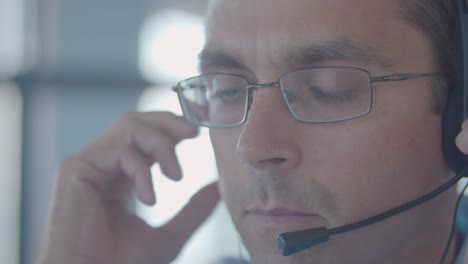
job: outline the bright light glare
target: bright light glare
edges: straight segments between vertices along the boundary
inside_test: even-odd
[[[179,212],[182,207],[187,203],[192,195],[203,186],[216,180],[216,171],[213,152],[209,139],[207,130],[201,130],[199,136],[194,140],[187,140],[176,147],[176,151],[183,170],[184,178],[181,182],[174,182],[162,174],[158,164],[152,166],[152,171],[155,189],[158,201],[157,205],[149,207],[142,204],[138,204],[136,212],[152,226],[159,226],[165,223]],[[139,110],[144,111],[169,111],[180,115],[181,111],[177,100],[177,96],[168,88],[161,88],[157,89],[148,89],[142,96],[139,105]]]
[[[170,90],[170,86],[183,79],[197,74],[198,55],[205,43],[202,18],[176,10],[166,10],[155,14],[146,21],[141,32],[140,43],[140,70],[146,80],[164,85],[146,90],[141,97],[138,110],[143,111],[167,111],[182,115],[176,94]],[[174,217],[187,203],[192,196],[204,186],[218,179],[213,151],[207,129],[201,129],[198,138],[181,142],[175,149],[184,174],[184,179],[180,182],[173,182],[160,173],[159,164],[152,167],[153,181],[158,203],[154,206],[146,206],[137,201],[136,213],[150,225],[156,227],[161,226]],[[221,202],[206,223],[200,227],[195,235],[188,241],[176,260],[171,264],[204,263],[211,263],[227,256],[235,256],[239,254],[238,235],[231,221],[225,205]]]
[[[0,39],[1,37],[0,46],[0,76],[5,77],[11,77],[18,73],[22,64],[23,56],[24,16],[23,17],[24,10],[23,1],[17,0],[2,0],[0,3]]]
[[[19,263],[20,214],[20,202],[21,176],[20,169],[21,145],[22,103],[22,99],[18,88],[12,84],[0,83],[0,160],[0,229],[2,233],[0,240],[0,263]]]
[[[187,140],[178,145],[176,150],[184,175],[184,179],[177,183],[167,179],[160,171],[158,165],[153,166],[152,170],[154,185],[158,201],[157,205],[149,207],[138,202],[136,208],[136,214],[152,226],[161,226],[178,213],[189,200],[191,196],[203,186],[216,180],[217,176],[214,155],[207,129],[202,129],[196,139]],[[245,248],[239,249],[238,235],[232,223],[224,203],[220,203],[206,223],[202,225],[186,244],[176,260],[171,264],[213,263],[227,256],[238,256],[241,249],[243,256],[247,256]],[[169,87],[148,88],[142,95],[139,104],[139,111],[169,111],[181,116],[181,112],[176,94],[171,91]]]
[[[140,45],[139,64],[140,70],[146,80],[157,83],[167,83],[171,84],[187,77],[197,74],[197,56],[202,49],[205,43],[203,26],[203,18],[178,10],[172,9],[160,11],[148,18],[142,29],[140,40]]]

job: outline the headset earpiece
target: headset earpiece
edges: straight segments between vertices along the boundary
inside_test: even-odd
[[[458,148],[455,143],[456,138],[460,132],[462,123],[466,115],[467,104],[466,99],[468,95],[468,76],[467,72],[468,58],[468,52],[466,46],[468,43],[468,9],[467,0],[453,0],[456,31],[456,38],[458,54],[457,59],[457,65],[456,84],[450,92],[445,113],[443,117],[442,137],[444,155],[451,169],[458,174],[465,168],[468,163],[468,158]]]

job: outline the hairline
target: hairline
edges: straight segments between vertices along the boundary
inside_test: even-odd
[[[449,47],[455,40],[453,28],[454,22],[451,3],[447,0],[400,0],[397,2],[398,8],[398,13],[402,20],[410,26],[414,28],[423,35],[430,45],[432,52],[431,52],[435,70],[444,74],[441,78],[435,78],[432,84],[433,95],[432,110],[436,113],[440,114],[444,112],[450,90],[455,84],[456,66],[453,59],[456,55],[456,46]]]

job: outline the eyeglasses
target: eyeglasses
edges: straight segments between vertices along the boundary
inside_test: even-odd
[[[352,67],[313,67],[296,70],[283,74],[277,82],[260,84],[251,84],[245,77],[233,74],[219,73],[207,74],[185,79],[172,88],[177,93],[184,115],[188,120],[197,125],[212,128],[228,128],[238,126],[245,122],[252,102],[253,91],[263,88],[278,87],[289,111],[296,120],[303,123],[331,123],[345,121],[362,117],[371,112],[373,92],[372,84],[378,82],[401,81],[422,77],[440,75],[440,73],[407,73],[373,77],[364,69]]]

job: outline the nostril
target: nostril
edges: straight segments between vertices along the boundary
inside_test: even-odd
[[[287,160],[287,158],[270,158],[272,159],[268,159],[259,161],[260,164],[265,165],[269,163],[274,165],[278,165],[282,163],[285,163]]]

